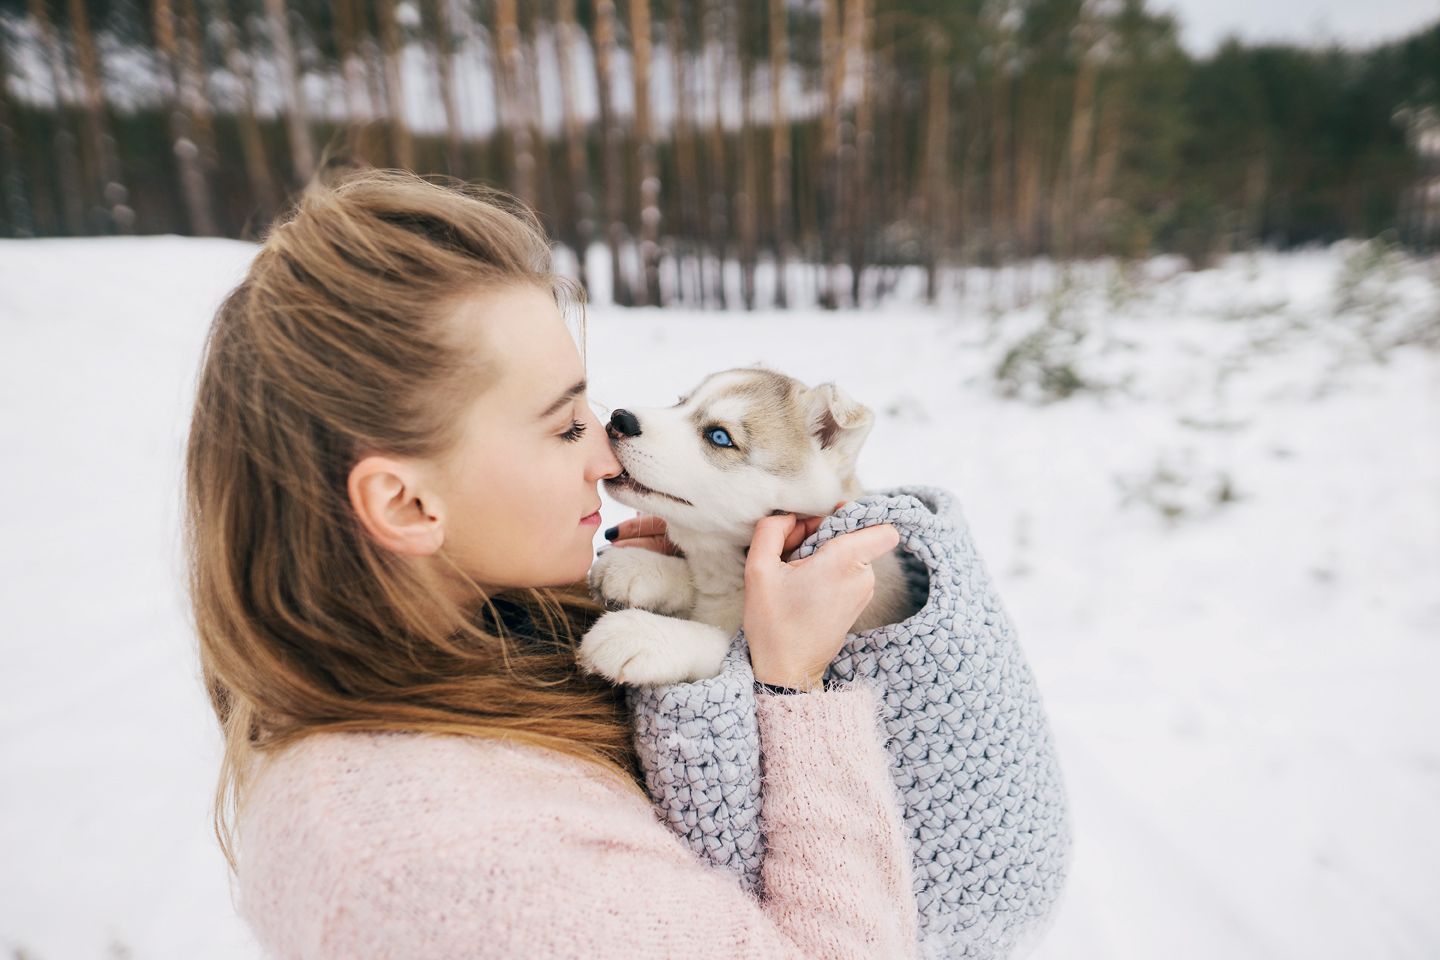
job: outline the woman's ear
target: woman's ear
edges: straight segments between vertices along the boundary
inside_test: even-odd
[[[417,463],[377,455],[364,456],[351,470],[347,484],[349,500],[365,530],[377,544],[397,554],[415,556],[431,555],[439,549],[444,540],[444,512],[438,498],[423,488],[423,472]]]

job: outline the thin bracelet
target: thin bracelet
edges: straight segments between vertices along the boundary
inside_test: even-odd
[[[762,691],[773,694],[801,694],[811,692],[826,692],[833,689],[830,679],[824,678],[819,688],[815,690],[806,690],[770,684],[756,680],[755,685],[757,691]]]

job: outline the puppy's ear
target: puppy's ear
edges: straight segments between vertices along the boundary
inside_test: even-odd
[[[847,466],[853,466],[863,443],[874,424],[874,416],[869,408],[855,401],[833,383],[823,383],[810,390],[807,396],[809,430],[819,441],[823,450],[833,450]]]

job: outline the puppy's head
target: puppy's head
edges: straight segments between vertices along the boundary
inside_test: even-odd
[[[672,407],[615,409],[607,428],[616,455],[626,472],[605,481],[607,492],[617,500],[644,512],[662,516],[668,524],[748,542],[756,521],[772,512],[785,511],[816,515],[828,515],[835,503],[860,494],[853,470],[858,453],[873,424],[873,413],[830,382],[811,388],[789,376],[760,366],[732,369],[710,375]]]

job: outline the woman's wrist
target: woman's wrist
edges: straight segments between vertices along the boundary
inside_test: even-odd
[[[756,691],[772,694],[794,694],[812,692],[821,692],[830,689],[830,684],[822,678],[811,681],[801,681],[794,685],[774,684],[756,679],[755,684]]]

